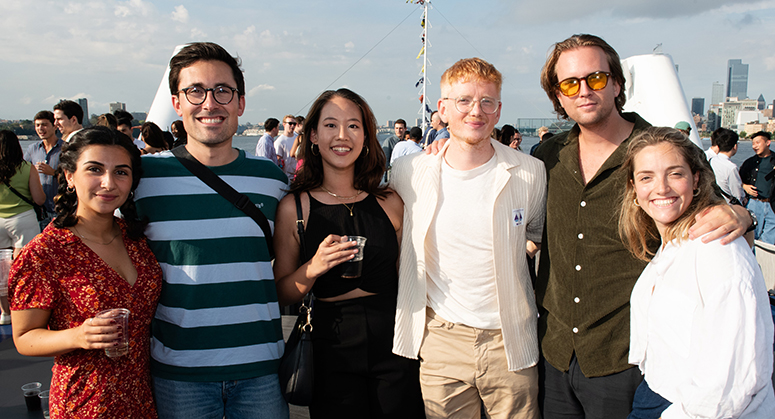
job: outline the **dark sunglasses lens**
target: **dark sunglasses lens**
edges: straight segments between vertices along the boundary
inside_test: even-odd
[[[606,87],[608,80],[608,76],[604,73],[595,73],[587,76],[587,83],[589,87],[593,90],[600,90]]]

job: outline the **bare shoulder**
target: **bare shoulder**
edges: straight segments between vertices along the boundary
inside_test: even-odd
[[[399,195],[394,189],[390,188],[386,188],[384,193],[386,193],[384,197],[380,198],[380,201],[384,201],[384,203],[390,206],[396,206],[403,210],[403,201]]]
[[[293,194],[288,194],[282,198],[278,206],[278,217],[281,215],[286,215],[290,211],[295,212],[295,199]]]
[[[378,199],[380,205],[391,220],[398,230],[402,224],[404,204],[403,201],[397,192],[390,188],[387,187],[385,196]]]
[[[282,223],[290,219],[294,223],[297,218],[296,205],[294,194],[290,193],[283,197],[278,205],[277,216],[277,221]],[[300,193],[299,196],[304,210],[308,209],[308,203],[306,194]]]

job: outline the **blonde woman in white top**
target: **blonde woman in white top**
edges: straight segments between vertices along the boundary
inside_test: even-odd
[[[638,366],[646,378],[636,392],[630,418],[775,418],[775,394],[771,383],[773,339],[773,324],[763,277],[750,248],[742,237],[727,245],[688,239],[688,229],[694,224],[696,215],[724,201],[715,191],[713,173],[705,160],[704,153],[679,132],[669,128],[651,128],[631,141],[626,159],[621,169],[626,172],[628,180],[623,198],[619,227],[621,237],[634,256],[650,262],[636,283],[631,296],[631,332],[629,362]]]

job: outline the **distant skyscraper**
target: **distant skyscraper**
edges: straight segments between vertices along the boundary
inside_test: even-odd
[[[704,98],[693,98],[692,100],[692,104],[691,109],[693,114],[697,115],[704,116]]]
[[[121,102],[114,102],[109,104],[109,112],[112,113],[116,110],[126,111],[126,104]]]
[[[718,82],[714,82],[712,88],[711,105],[723,103],[725,98],[724,93],[725,93],[724,89],[724,85]]]
[[[75,101],[82,107],[84,115],[82,126],[87,127],[91,125],[89,121],[90,117],[90,115],[88,111],[88,102],[86,98],[80,98]]]
[[[762,93],[760,95],[757,100],[758,102],[758,110],[764,110],[766,106],[766,103]]]
[[[747,98],[748,64],[743,64],[741,59],[737,59],[728,61],[727,89],[726,94],[727,97],[736,97],[740,100],[748,99]]]

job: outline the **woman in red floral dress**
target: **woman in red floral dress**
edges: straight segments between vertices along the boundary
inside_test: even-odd
[[[150,386],[149,357],[150,326],[160,293],[162,271],[143,238],[143,223],[137,220],[132,194],[141,177],[140,152],[126,136],[103,126],[79,131],[64,148],[60,157],[59,195],[56,204],[57,217],[45,230],[26,246],[13,264],[10,276],[11,302],[14,341],[19,352],[31,356],[56,356],[50,394],[51,418],[157,418]],[[110,320],[94,318],[98,312],[114,308],[130,309],[128,330],[122,330]],[[129,354],[115,358],[107,358],[104,349],[116,345],[118,337],[124,333],[129,335]],[[119,207],[125,219],[113,217]]]

